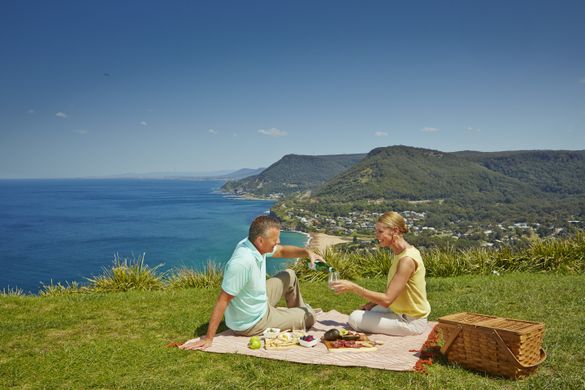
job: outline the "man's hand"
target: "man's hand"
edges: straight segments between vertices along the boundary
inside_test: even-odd
[[[213,341],[213,339],[207,338],[204,336],[197,341],[191,342],[187,342],[179,346],[180,349],[193,350],[203,350],[211,346]]]
[[[309,249],[295,246],[287,245],[276,245],[272,257],[275,258],[300,258],[305,257],[309,258],[311,267],[314,267],[314,263],[318,260],[322,262],[325,262],[322,256],[315,253]]]
[[[317,254],[314,252],[310,250],[307,250],[307,255],[310,261],[310,265],[311,269],[314,269],[315,265],[314,266],[315,261],[320,261],[324,263],[325,263],[325,261],[322,256]]]
[[[360,307],[360,310],[368,311],[372,310],[372,308],[376,306],[376,303],[370,302],[368,302]]]
[[[202,336],[199,341],[187,342],[178,347],[181,349],[196,350],[202,350],[211,346],[220,322],[227,306],[234,297],[222,290],[221,291],[216,302],[209,322],[207,334],[206,336]]]

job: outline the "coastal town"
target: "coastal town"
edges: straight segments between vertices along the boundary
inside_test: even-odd
[[[461,248],[474,246],[493,247],[530,241],[534,239],[567,235],[583,229],[585,225],[583,221],[571,219],[554,224],[531,223],[523,221],[506,223],[486,223],[455,221],[450,221],[447,226],[438,227],[430,223],[427,212],[419,212],[411,210],[405,210],[400,212],[407,221],[410,233],[420,246],[432,246],[440,241],[444,245],[450,245]],[[288,208],[281,206],[277,214],[291,229],[307,232],[319,233],[343,238],[336,243],[351,241],[356,244],[367,246],[371,244],[374,239],[375,222],[382,214],[381,212],[361,211],[353,211],[345,215],[327,215],[301,208],[292,207]]]

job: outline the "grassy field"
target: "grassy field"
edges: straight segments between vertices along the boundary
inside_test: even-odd
[[[403,373],[370,369],[307,365],[267,360],[243,356],[186,351],[165,347],[166,343],[184,340],[205,332],[209,315],[218,292],[218,288],[169,289],[158,291],[136,291],[116,293],[71,294],[41,297],[0,295],[0,388],[244,388],[429,388],[456,389],[497,388],[514,389],[535,388],[552,389],[585,388],[584,359],[585,339],[585,299],[583,293],[585,275],[526,273],[504,273],[500,276],[465,276],[428,278],[428,293],[433,309],[430,319],[460,311],[469,311],[544,322],[546,326],[544,344],[548,357],[536,374],[524,380],[514,381],[490,377],[438,361],[424,374],[415,372]],[[306,300],[313,305],[348,313],[363,301],[353,296],[337,296],[331,293],[323,282],[305,283],[302,287]],[[357,281],[371,288],[383,289],[384,278]]]

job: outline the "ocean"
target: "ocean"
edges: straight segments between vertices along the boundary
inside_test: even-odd
[[[248,200],[227,196],[218,192],[223,181],[112,179],[50,180],[0,180],[0,290],[8,288],[20,288],[27,292],[37,293],[43,283],[85,282],[85,278],[101,274],[104,268],[110,267],[116,254],[123,258],[133,259],[145,253],[145,263],[152,267],[163,263],[160,272],[185,267],[201,270],[211,261],[223,266],[229,259],[237,242],[246,236],[249,225],[255,217],[268,212],[274,201]],[[294,232],[283,232],[280,239],[283,244],[304,246],[308,240],[306,235]],[[285,268],[293,259],[268,259],[266,272],[273,274]]]

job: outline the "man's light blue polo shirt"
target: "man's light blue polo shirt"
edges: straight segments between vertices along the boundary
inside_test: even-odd
[[[249,329],[263,317],[267,310],[266,277],[266,257],[273,254],[261,255],[249,239],[245,238],[238,243],[230,259],[225,267],[221,289],[234,297],[230,302],[225,313],[226,324],[231,330],[242,331]]]

